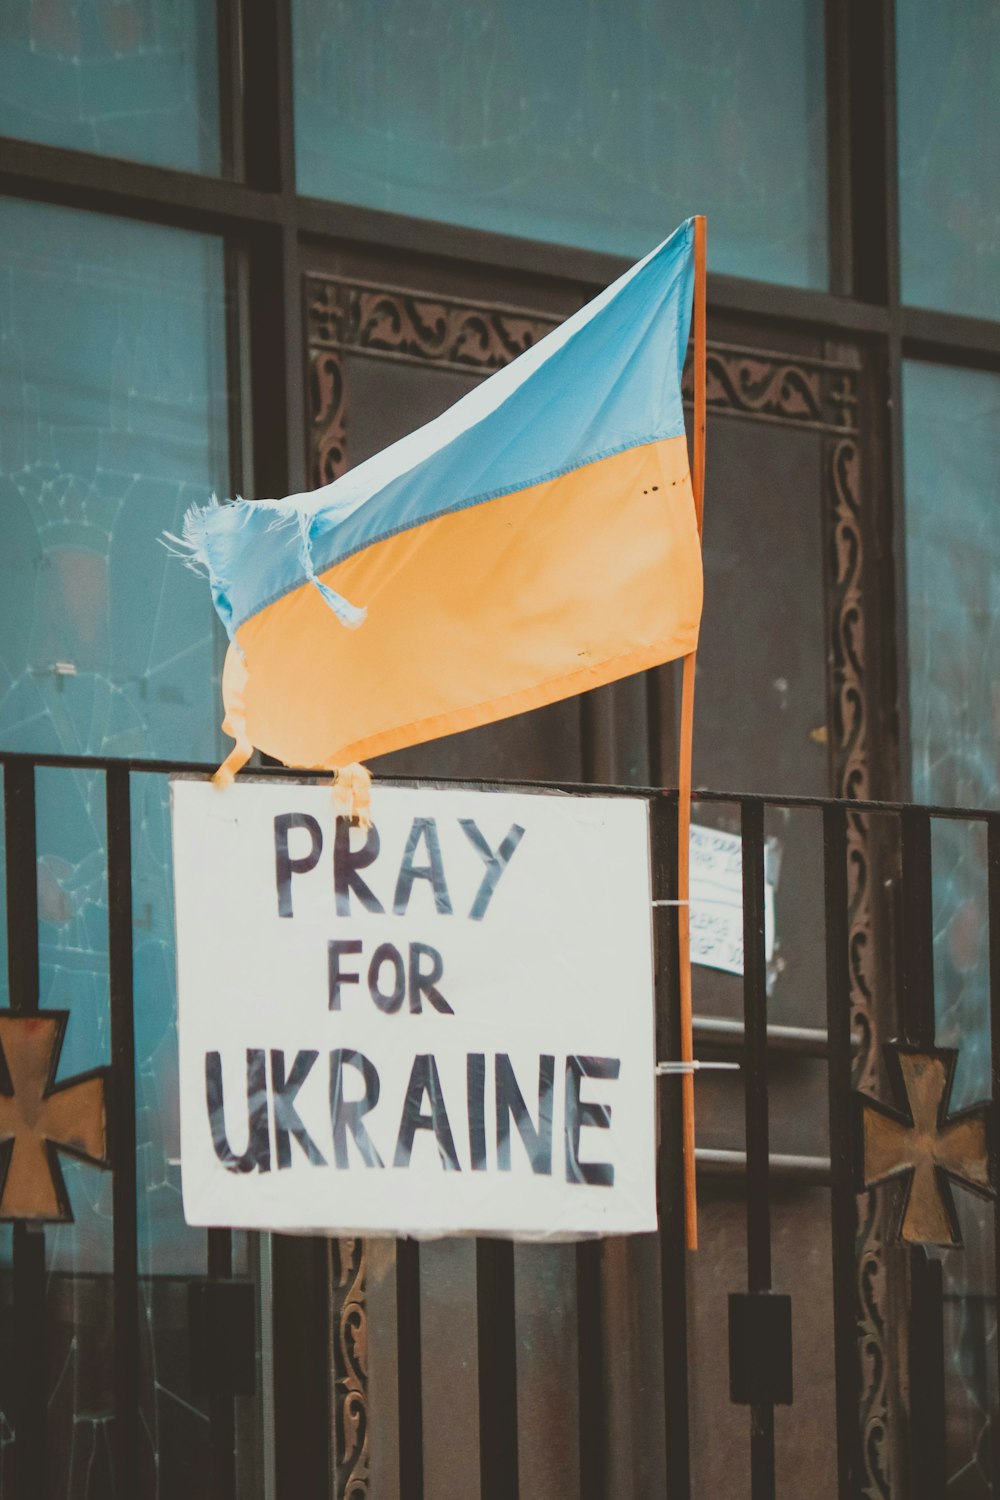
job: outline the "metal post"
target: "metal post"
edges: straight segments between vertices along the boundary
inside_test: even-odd
[[[832,805],[823,808],[824,834],[826,930],[829,1129],[831,1165],[831,1243],[833,1268],[834,1340],[839,1494],[847,1500],[860,1492],[860,1382],[857,1291],[857,1213],[852,1148],[852,1074],[851,997],[848,957],[847,823],[844,810]]]
[[[751,1295],[771,1292],[767,1022],[764,887],[764,804],[747,801],[742,805],[744,949],[745,1054],[744,1068],[747,1168],[746,1174],[748,1291]],[[774,1409],[771,1400],[755,1400],[751,1406],[751,1500],[773,1500],[775,1490],[774,1439]]]
[[[398,1413],[399,1500],[423,1500],[422,1362],[420,1292],[420,1255],[418,1242],[399,1238],[396,1243]]]
[[[944,1373],[943,1292],[941,1262],[921,1246],[912,1246],[909,1255],[910,1287],[909,1334],[910,1434],[911,1489],[915,1500],[931,1500],[945,1493],[946,1439]],[[901,988],[901,1025],[907,1043],[928,1050],[935,1046],[935,997],[934,993],[931,816],[923,809],[906,807],[900,815],[902,912],[900,966]]]
[[[658,1206],[661,1273],[662,1341],[663,1345],[667,1490],[668,1500],[690,1500],[690,1458],[683,1138],[683,1101],[675,1079],[665,1075],[659,1079]],[[678,906],[654,906],[657,1056],[661,1061],[681,1059],[678,969]],[[651,802],[653,893],[655,900],[677,901],[677,817],[673,798],[662,794]]]
[[[18,1500],[32,1500],[46,1493],[47,1459],[47,1341],[45,1239],[43,1228],[17,1222],[13,1227],[13,1313],[10,1357],[14,1446],[15,1493]],[[28,1015],[38,1009],[39,983],[36,826],[34,769],[30,763],[21,762],[4,767],[4,801],[8,966],[11,1010]]]
[[[477,1241],[477,1289],[480,1439],[480,1500],[519,1500],[514,1257],[512,1242],[480,1237]]]
[[[990,1177],[995,1189],[1000,1185],[1000,1038],[1000,816],[993,814],[987,820],[989,968],[991,1057],[992,1068],[991,1089],[992,1098],[988,1136],[990,1152]],[[997,1306],[1000,1309],[1000,1190],[994,1196],[994,1245]],[[1000,1422],[994,1421],[992,1425],[992,1482],[995,1490],[1000,1485]],[[994,1354],[1000,1365],[1000,1339],[996,1339]]]
[[[111,1106],[113,1125],[113,1209],[115,1452],[117,1487],[123,1495],[138,1493],[139,1381],[139,1310],[137,1224],[136,1108],[133,985],[130,795],[129,772],[117,766],[106,773],[106,809],[111,1041]]]

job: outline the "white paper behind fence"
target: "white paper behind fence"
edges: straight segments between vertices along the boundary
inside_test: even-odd
[[[185,1215],[190,1223],[286,1230],[432,1235],[479,1232],[537,1238],[637,1232],[655,1228],[654,1011],[647,811],[639,799],[375,786],[372,828],[367,834],[336,815],[330,787],[247,781],[220,792],[205,782],[179,779],[172,786],[178,967],[182,1176]]]

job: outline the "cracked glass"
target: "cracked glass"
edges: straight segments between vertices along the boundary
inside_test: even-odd
[[[1000,314],[1000,201],[1000,113],[996,106],[1000,58],[1000,9],[994,0],[899,0],[895,7],[897,40],[899,192],[902,295],[907,304],[996,319]]]
[[[0,133],[36,142],[210,174],[222,171],[216,5],[195,0],[7,0],[0,7]]]
[[[828,284],[823,9],[809,0],[699,0],[695,5],[649,0],[619,6],[603,0],[549,0],[543,5],[507,0],[488,5],[436,0],[416,7],[407,0],[371,5],[362,0],[293,0],[296,151],[299,190],[307,195],[637,258],[693,213],[708,214],[711,268],[757,279],[824,288]]]
[[[162,531],[177,531],[186,506],[230,489],[224,248],[217,238],[9,199],[0,206],[0,508],[0,745],[23,751],[219,760],[218,679],[224,644],[206,589],[157,543]],[[178,1143],[172,890],[166,777],[138,771],[131,781],[140,1331],[140,1495],[201,1494],[210,1465],[210,1403],[193,1392],[188,1357],[187,1280],[207,1273],[206,1232],[186,1228],[181,1210]],[[114,1308],[112,1258],[114,1224],[111,1174],[65,1158],[62,1165],[76,1221],[46,1229],[50,1494],[74,1498],[111,1494]],[[70,1012],[58,1078],[110,1062],[109,968],[104,775],[99,770],[37,770],[40,1004]],[[10,1236],[0,1236],[0,1258],[10,1265]],[[245,1242],[237,1236],[236,1267],[245,1265]]]

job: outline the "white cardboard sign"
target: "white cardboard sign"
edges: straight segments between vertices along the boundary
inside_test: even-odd
[[[188,1223],[313,1232],[434,1235],[476,1232],[534,1239],[637,1232],[655,1228],[654,1010],[647,812],[642,800],[375,785],[369,833],[336,816],[330,787],[251,780],[221,792],[203,781],[177,779],[171,784],[178,966],[182,1185]]]

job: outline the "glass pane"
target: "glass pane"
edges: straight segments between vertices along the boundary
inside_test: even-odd
[[[7,199],[0,206],[0,499],[4,542],[0,552],[0,742],[8,749],[212,759],[219,748],[217,682],[223,643],[204,583],[181,567],[157,541],[163,530],[177,531],[187,506],[229,486],[222,242],[211,237]]]
[[[500,0],[488,6],[453,0],[327,3],[323,0],[293,0],[298,182],[303,193],[446,222],[638,257],[692,212],[708,213],[712,267],[748,277],[818,287],[827,283],[823,9],[809,0],[697,0],[639,0],[628,6],[572,0]]]
[[[933,803],[996,808],[1000,803],[1000,669],[996,651],[1000,605],[1000,376],[910,361],[904,371],[906,541],[913,795]],[[952,1105],[958,1108],[989,1097],[991,1081],[986,839],[982,824],[940,819],[933,823],[934,978],[938,1044],[960,1048]],[[990,1364],[997,1337],[992,1208],[959,1190],[955,1196],[965,1242],[965,1252],[947,1260],[945,1337],[948,1384],[948,1474],[954,1493],[986,1496],[990,1491],[991,1424],[997,1421],[996,1391]]]
[[[216,6],[203,0],[51,0],[47,3],[14,0],[0,7],[0,133],[38,142],[212,174],[222,171],[216,24]]]
[[[995,649],[1000,625],[1000,376],[913,361],[906,363],[904,377],[906,538],[913,774],[916,798],[955,805],[993,807],[1000,805],[1000,660]]]
[[[996,107],[1000,45],[1000,9],[994,0],[897,0],[897,48],[902,295],[905,303],[992,318],[1000,317],[1000,181],[996,166],[1000,156],[1000,112]]]
[[[113,1184],[111,1174],[63,1156],[61,1163],[74,1220],[46,1230],[49,1401],[47,1439],[56,1460],[49,1475],[50,1496],[87,1491],[87,1475],[94,1472],[110,1483],[114,1412]],[[57,1075],[59,1081],[110,1062],[107,920],[107,893],[103,847],[105,819],[104,780],[101,773],[40,769],[36,776],[39,925],[40,999],[46,1009],[67,1009],[69,1017]]]
[[[995,647],[1000,614],[1000,376],[916,362],[908,362],[904,373],[906,541],[913,784],[916,799],[941,804],[996,808],[1000,796],[1000,740],[997,715],[1000,702],[1000,670]],[[935,827],[934,849],[936,993],[941,1041],[963,1042],[956,1087],[963,1103],[989,1092],[988,995],[985,945],[986,855],[981,829],[944,821]]]

